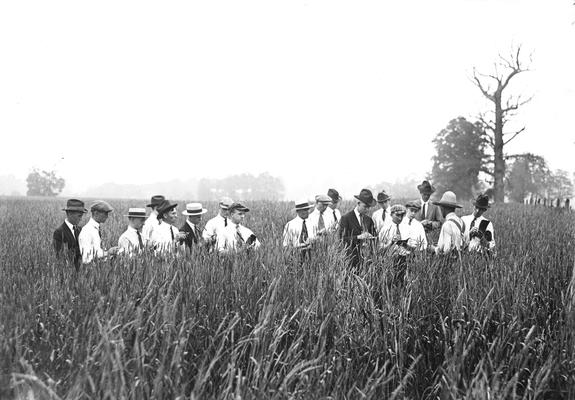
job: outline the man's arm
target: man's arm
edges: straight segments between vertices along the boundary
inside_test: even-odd
[[[63,232],[59,229],[58,229],[54,231],[53,236],[53,245],[55,252],[56,256],[59,257],[62,250],[63,244]]]

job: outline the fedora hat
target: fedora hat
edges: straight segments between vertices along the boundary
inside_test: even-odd
[[[145,208],[129,208],[128,213],[129,214],[124,215],[125,217],[132,218],[141,218],[145,219],[147,217]]]
[[[425,193],[430,193],[428,194],[434,193],[436,189],[431,185],[429,181],[425,180],[421,183],[421,184],[417,186],[417,188],[420,192]]]
[[[162,195],[155,195],[151,197],[150,205],[149,203],[146,207],[156,207],[160,205],[165,199],[166,198]]]
[[[377,194],[377,201],[378,203],[382,203],[390,199],[391,197],[383,190]]]
[[[342,198],[339,193],[336,189],[331,188],[329,189],[328,190],[327,195],[332,199],[333,203],[335,203],[341,200],[342,200]]]
[[[461,208],[462,206],[457,203],[457,201],[455,193],[451,191],[446,191],[443,195],[439,201],[433,201],[432,203],[436,205],[449,207],[456,208]]]
[[[231,198],[227,197],[222,197],[219,202],[219,206],[221,209],[228,210],[231,205],[235,203],[234,202]]]
[[[182,214],[187,216],[202,215],[208,212],[208,210],[204,208],[203,208],[201,203],[188,203],[187,205],[186,203],[186,208],[182,213]]]
[[[308,210],[314,207],[314,204],[307,200],[300,200],[295,203],[295,211],[306,210]]]
[[[61,210],[66,211],[76,211],[85,213],[88,211],[85,207],[85,205],[83,201],[76,199],[69,199],[68,201],[67,199],[66,207]]]
[[[360,195],[354,195],[355,198],[367,205],[371,207],[375,205],[376,201],[373,196],[371,191],[368,189],[362,189],[359,194]]]
[[[482,209],[486,209],[490,208],[489,197],[488,195],[484,194],[479,194],[477,198],[475,200],[473,204],[476,207]]]
[[[173,209],[177,207],[178,203],[171,204],[169,200],[164,200],[157,206],[156,210],[158,213],[158,217],[162,216]]]

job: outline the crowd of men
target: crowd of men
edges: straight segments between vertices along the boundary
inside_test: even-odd
[[[303,260],[311,258],[315,247],[330,238],[340,241],[351,266],[358,266],[376,252],[384,252],[403,264],[408,256],[420,252],[431,252],[437,254],[457,254],[463,250],[494,256],[495,247],[493,224],[482,215],[490,208],[488,196],[480,194],[474,202],[473,214],[460,217],[454,212],[461,207],[454,192],[446,191],[438,202],[429,200],[436,189],[426,180],[417,186],[421,198],[401,204],[391,204],[392,197],[383,190],[375,198],[370,190],[364,188],[356,195],[354,208],[343,215],[339,209],[342,199],[337,190],[329,189],[327,193],[315,196],[315,202],[304,200],[295,202],[295,217],[286,224],[283,233],[283,246],[299,252]],[[128,223],[126,231],[120,236],[117,246],[105,249],[102,244],[101,224],[105,223],[113,209],[107,201],[95,200],[90,207],[91,218],[80,230],[79,223],[88,211],[81,200],[69,199],[64,209],[67,218],[53,233],[53,243],[57,257],[63,256],[78,268],[95,260],[123,254],[130,257],[137,257],[141,252],[150,251],[157,255],[172,254],[183,254],[199,249],[223,253],[256,249],[262,245],[255,233],[244,225],[245,214],[251,210],[226,196],[219,201],[219,213],[202,227],[202,216],[208,212],[199,202],[188,203],[182,213],[187,219],[179,229],[175,225],[177,218],[177,205],[161,195],[154,195],[147,206],[152,212],[148,215],[145,208],[130,208],[125,216]],[[432,243],[433,232],[440,232],[437,244]],[[379,209],[370,214],[370,210],[377,204]]]

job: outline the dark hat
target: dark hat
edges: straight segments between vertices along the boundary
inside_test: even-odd
[[[434,193],[436,189],[431,185],[429,181],[425,180],[421,183],[421,184],[417,186],[417,189],[422,193],[430,193],[428,194]]]
[[[149,203],[146,207],[150,207],[159,206],[165,199],[166,198],[162,195],[155,195],[151,197],[150,205]]]
[[[486,209],[490,208],[489,200],[489,196],[485,194],[479,194],[473,204],[476,207],[482,209]]]
[[[416,209],[417,210],[421,209],[421,205],[419,200],[411,200],[413,201],[408,201],[405,205],[406,208]]]
[[[375,205],[376,201],[373,196],[371,191],[368,189],[362,189],[359,195],[354,195],[355,198],[367,205],[371,207]]]
[[[451,191],[446,191],[443,195],[440,201],[433,201],[433,204],[443,206],[455,208],[461,208],[462,206],[457,203],[457,201],[455,193]]]
[[[108,213],[109,212],[113,211],[113,207],[107,202],[103,200],[97,200],[92,203],[90,210],[93,212],[94,211],[99,211]]]
[[[248,212],[250,211],[249,208],[248,208],[237,202],[235,202],[231,204],[228,209],[230,213],[236,210],[244,212]]]
[[[342,198],[339,193],[336,189],[331,188],[329,189],[328,190],[327,195],[332,199],[333,203],[335,203],[341,200],[342,200]]]
[[[84,213],[88,211],[85,207],[85,203],[80,200],[74,199],[69,199],[68,201],[67,199],[66,207],[61,210],[66,211],[77,211],[82,212]]]
[[[390,199],[391,198],[383,189],[382,191],[378,193],[377,198],[377,202],[382,203]]]
[[[164,200],[157,206],[156,210],[158,214],[158,217],[160,217],[177,207],[178,203],[171,204],[169,200]]]

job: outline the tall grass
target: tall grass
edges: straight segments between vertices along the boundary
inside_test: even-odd
[[[51,247],[51,233],[64,217],[56,201],[0,199],[0,365],[2,372],[0,398],[34,393],[41,398],[81,399],[86,398],[430,398],[571,398],[575,397],[574,323],[567,311],[567,289],[574,263],[575,217],[558,210],[509,205],[498,206],[489,212],[495,224],[499,258],[493,261],[469,254],[456,263],[428,255],[410,261],[404,287],[391,284],[391,261],[380,255],[362,270],[349,271],[336,239],[317,248],[311,262],[301,265],[297,256],[280,248],[282,226],[293,216],[286,203],[254,203],[247,224],[262,240],[261,251],[234,257],[198,252],[186,258],[156,258],[149,254],[139,259],[118,258],[93,264],[79,271],[55,261]],[[117,201],[111,204],[118,210],[104,226],[104,240],[113,245],[124,229],[123,210],[135,202]]]

